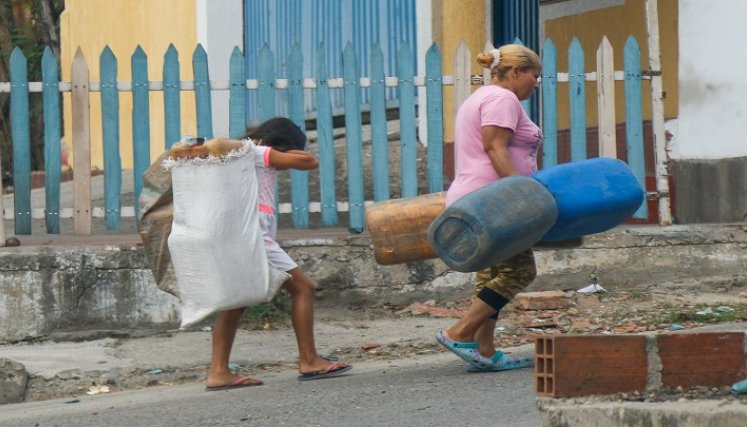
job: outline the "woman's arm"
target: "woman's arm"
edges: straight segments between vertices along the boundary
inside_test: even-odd
[[[508,152],[508,145],[514,134],[511,129],[494,126],[485,126],[481,128],[483,143],[483,147],[499,177],[503,177],[519,175],[518,171]]]
[[[312,170],[318,168],[318,161],[315,156],[305,151],[299,150],[289,150],[284,152],[273,149],[271,149],[269,155],[269,164],[279,170],[291,169],[302,170]]]

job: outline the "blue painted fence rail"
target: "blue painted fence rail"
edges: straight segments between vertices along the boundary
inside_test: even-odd
[[[94,91],[100,91],[105,192],[104,208],[94,208],[94,217],[104,217],[107,229],[119,230],[122,216],[137,215],[138,207],[122,207],[122,161],[120,157],[120,91],[132,91],[133,168],[136,200],[142,190],[142,173],[151,165],[150,98],[153,91],[163,91],[165,149],[180,138],[182,130],[180,99],[182,91],[194,90],[198,136],[213,137],[211,90],[229,91],[229,137],[240,138],[246,130],[247,96],[254,91],[258,102],[258,116],[263,120],[276,116],[276,101],[280,90],[289,101],[288,116],[305,131],[308,118],[304,109],[310,95],[316,103],[315,121],[320,168],[317,183],[310,184],[308,172],[291,171],[291,203],[278,203],[278,213],[291,215],[294,227],[305,228],[311,226],[310,213],[320,212],[320,226],[338,226],[338,212],[348,212],[348,227],[353,233],[364,231],[365,204],[391,198],[390,157],[386,112],[387,90],[396,89],[400,100],[400,116],[401,196],[405,197],[444,190],[444,123],[443,86],[452,84],[458,78],[472,78],[474,84],[480,84],[473,76],[446,76],[442,74],[442,54],[435,43],[425,52],[425,76],[416,76],[412,47],[402,43],[397,56],[397,77],[385,76],[383,51],[375,44],[365,62],[370,68],[362,70],[354,44],[348,43],[341,54],[343,67],[341,76],[329,76],[326,59],[329,49],[321,42],[311,53],[315,67],[311,76],[303,76],[305,59],[300,44],[292,45],[285,60],[288,79],[278,79],[275,70],[275,55],[266,44],[252,59],[247,57],[236,47],[229,58],[230,80],[213,90],[208,72],[206,51],[198,44],[192,55],[193,86],[180,80],[178,52],[172,44],[164,53],[163,82],[148,81],[147,53],[138,46],[131,57],[132,83],[118,81],[118,60],[107,46],[100,55],[101,80]],[[59,62],[47,48],[42,59],[43,84],[28,83],[26,57],[16,48],[10,58],[11,82],[0,82],[0,92],[10,92],[12,116],[13,168],[15,191],[13,212],[6,212],[4,217],[15,219],[15,234],[31,234],[32,218],[45,218],[47,234],[60,233],[59,219],[75,216],[71,207],[60,207],[60,92],[70,92],[69,82],[59,82]],[[572,161],[585,159],[587,151],[585,82],[596,79],[595,72],[584,72],[584,50],[575,37],[568,49],[569,73],[557,72],[558,52],[552,40],[546,40],[543,48],[542,103],[542,126],[544,131],[543,166],[558,164],[558,91],[560,83],[568,83],[569,101],[570,156]],[[636,40],[631,36],[624,47],[624,71],[616,71],[615,80],[624,80],[625,96],[627,160],[643,187],[645,183],[642,102],[640,51]],[[46,205],[40,212],[31,208],[29,113],[30,92],[43,92]],[[343,96],[346,142],[344,153],[334,151],[332,96]],[[371,166],[367,176],[364,164],[364,142],[362,133],[361,98],[363,89],[368,92],[371,132]],[[416,112],[416,87],[425,87],[426,101],[419,111],[426,114],[427,140],[418,142]],[[341,194],[336,187],[336,160],[344,156],[348,187]],[[425,182],[418,182],[419,162],[416,149],[419,142],[426,145]],[[257,80],[245,80],[245,66],[250,61],[256,61]],[[310,200],[309,189],[318,185],[319,200]],[[634,216],[646,219],[648,212],[643,206]]]

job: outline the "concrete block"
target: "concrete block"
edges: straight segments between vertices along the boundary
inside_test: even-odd
[[[540,292],[526,292],[517,294],[512,301],[514,307],[525,310],[543,310],[558,309],[568,307],[571,303],[563,291],[542,291]]]
[[[535,369],[538,395],[554,397],[573,397],[591,395],[606,395],[622,392],[645,391],[647,383],[648,365],[645,336],[604,336],[567,335],[563,336],[541,336],[536,338],[536,352]]]
[[[28,377],[24,364],[22,364],[6,358],[0,358],[0,405],[11,403],[19,403],[24,401]]]
[[[703,333],[682,333],[662,334],[657,336],[658,351],[662,366],[661,375],[662,385],[666,388],[690,388],[698,386],[717,387],[729,386],[747,376],[745,371],[744,332],[705,332]]]
[[[0,308],[0,342],[14,342],[29,337],[41,336],[59,332],[76,332],[90,330],[114,330],[144,328],[157,329],[174,328],[179,317],[178,300],[173,296],[160,291],[155,285],[151,271],[136,267],[144,265],[142,248],[123,245],[114,246],[21,247],[14,251],[0,251]]]

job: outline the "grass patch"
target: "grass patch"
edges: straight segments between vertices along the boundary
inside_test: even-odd
[[[283,329],[289,327],[291,324],[290,314],[291,310],[291,297],[286,291],[281,289],[271,302],[248,307],[245,311],[240,323],[240,328],[250,330],[264,330]]]
[[[626,295],[627,304],[620,304],[620,300],[612,306],[610,310],[600,315],[601,318],[613,323],[626,323],[631,322],[640,325],[681,324],[686,326],[694,324],[709,324],[738,322],[747,320],[747,303],[718,303],[690,305],[686,304],[674,304],[670,302],[657,303],[643,308],[635,308],[636,302],[646,300],[646,295],[632,291]],[[625,309],[613,308],[621,305],[625,306]]]

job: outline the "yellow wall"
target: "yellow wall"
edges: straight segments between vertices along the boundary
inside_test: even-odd
[[[83,51],[89,70],[89,80],[99,81],[99,57],[105,46],[109,46],[117,58],[118,80],[131,80],[131,56],[138,44],[143,48],[148,57],[148,79],[161,81],[163,77],[163,58],[169,43],[173,43],[179,53],[180,71],[181,80],[192,80],[191,58],[196,44],[196,13],[194,1],[175,0],[65,0],[65,10],[61,17],[61,79],[70,82],[72,59],[78,47]],[[131,92],[120,91],[120,150],[123,168],[132,169],[132,125],[131,121],[132,101]],[[151,159],[154,159],[164,151],[165,144],[162,91],[150,94]],[[91,146],[92,168],[103,169],[103,150],[99,93],[91,93]],[[192,92],[181,92],[182,134],[194,134],[196,126],[194,97]],[[64,123],[65,147],[72,163],[72,133],[70,93],[64,95]]]
[[[641,69],[648,69],[648,47],[645,15],[644,0],[626,0],[624,5],[612,7],[546,21],[545,26],[545,37],[550,37],[558,50],[558,72],[568,72],[568,49],[574,35],[578,38],[584,49],[585,59],[585,68],[587,72],[596,70],[596,52],[604,34],[608,38],[614,50],[614,62],[616,70],[623,70],[623,49],[629,36],[633,35],[638,42],[641,53]],[[663,88],[665,93],[664,106],[666,118],[677,117],[678,64],[677,0],[658,0],[660,44]],[[558,123],[561,130],[569,127],[568,87],[567,83],[558,83]],[[587,82],[586,87],[587,127],[597,127],[596,82]],[[616,123],[625,123],[624,81],[616,81]],[[645,80],[642,85],[644,119],[651,120],[651,105],[650,84]]]
[[[443,60],[442,67],[444,75],[454,75],[454,57],[459,44],[463,41],[468,45],[473,60],[479,52],[483,51],[488,37],[485,33],[486,23],[485,0],[442,0],[433,2],[434,24],[434,40],[441,50]],[[444,139],[447,143],[453,142],[453,122],[455,114],[454,95],[453,87],[444,86],[444,120],[445,124]],[[472,74],[482,74],[482,69],[476,62],[472,61]]]

